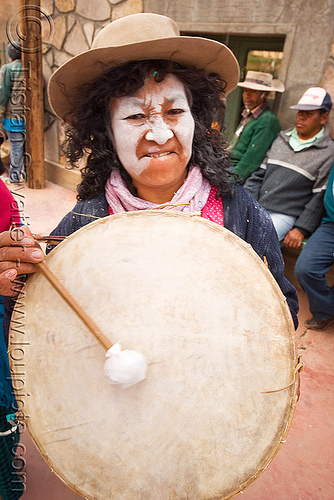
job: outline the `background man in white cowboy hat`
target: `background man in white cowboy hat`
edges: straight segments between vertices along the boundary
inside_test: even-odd
[[[268,152],[262,166],[245,182],[245,187],[260,203],[270,214],[277,232],[280,241],[284,240],[285,247],[299,248],[306,237],[313,233],[319,224],[323,213],[323,198],[329,174],[334,161],[334,142],[330,139],[326,125],[332,105],[330,96],[324,88],[317,87],[308,89],[302,96],[297,105],[290,107],[297,110],[295,127],[279,133]]]
[[[243,102],[245,107],[242,113],[242,119],[237,129],[231,142],[233,172],[238,174],[239,178],[245,180],[255,171],[259,168],[264,158],[267,151],[281,129],[278,119],[270,109],[267,101],[267,97],[270,91],[284,92],[285,88],[281,81],[273,79],[272,74],[255,71],[248,71],[244,82],[239,82],[238,86],[243,88]]]

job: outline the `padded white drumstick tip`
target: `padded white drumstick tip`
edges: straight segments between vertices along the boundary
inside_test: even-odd
[[[138,383],[146,378],[147,364],[144,355],[137,351],[133,350],[121,350],[121,344],[118,342],[111,347],[106,353],[107,361],[105,362],[104,369],[110,383],[125,389]]]

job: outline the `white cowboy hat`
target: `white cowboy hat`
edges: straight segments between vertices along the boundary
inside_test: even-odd
[[[239,65],[231,50],[221,43],[213,40],[197,37],[180,36],[177,24],[171,19],[165,16],[149,13],[140,13],[127,16],[112,22],[102,29],[96,37],[90,49],[74,57],[59,67],[49,80],[48,91],[50,103],[55,113],[62,119],[70,123],[73,112],[79,105],[84,91],[102,75],[115,67],[131,61],[153,59],[161,59],[173,61],[188,67],[203,69],[209,73],[217,73],[226,81],[226,95],[236,87],[239,77]]]
[[[269,73],[260,72],[256,71],[247,71],[246,76],[244,81],[237,84],[240,87],[251,89],[253,90],[268,91],[284,92],[285,88],[284,84],[278,79],[273,79],[273,76]]]

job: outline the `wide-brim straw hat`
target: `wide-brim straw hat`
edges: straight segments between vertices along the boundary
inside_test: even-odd
[[[278,79],[273,79],[273,76],[269,73],[260,72],[256,71],[247,71],[246,76],[244,81],[237,84],[240,87],[247,88],[252,90],[267,91],[284,92],[285,88],[284,84]]]
[[[139,13],[123,17],[110,23],[98,33],[90,49],[72,58],[57,69],[50,79],[48,87],[48,93],[51,106],[58,117],[70,123],[73,112],[77,110],[87,89],[96,82],[98,78],[113,68],[128,62],[137,60],[160,59],[172,61],[188,67],[203,69],[209,73],[218,73],[226,82],[226,95],[236,87],[239,77],[239,65],[232,51],[222,43],[209,39],[198,37],[181,36],[177,25],[170,17],[149,13]]]

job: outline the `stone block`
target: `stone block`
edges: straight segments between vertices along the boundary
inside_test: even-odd
[[[77,22],[73,29],[69,34],[64,45],[65,50],[72,55],[76,55],[84,51],[89,49],[87,41],[79,22]]]
[[[110,18],[111,7],[108,0],[92,0],[88,2],[85,0],[77,0],[76,13],[81,16],[87,19],[94,21],[102,21]]]
[[[48,53],[50,51],[51,47],[51,46],[47,43],[42,42],[42,54],[44,55]]]
[[[75,6],[75,4],[74,0],[55,0],[55,4],[59,12],[63,12],[66,13],[74,10]]]
[[[85,24],[84,22],[83,29],[85,34],[89,47],[91,46],[93,40],[94,30],[94,24],[91,22],[86,22]]]
[[[127,0],[122,3],[113,7],[112,14],[112,21],[116,20],[125,16],[137,13],[142,13],[143,11],[143,1],[141,0]]]
[[[71,32],[70,31],[75,23],[76,23],[77,18],[76,17],[74,14],[69,14],[67,17],[67,32]]]
[[[41,29],[42,43],[51,46],[52,40],[55,34],[55,30],[54,21],[51,17],[47,16],[42,16],[41,19]],[[44,49],[43,52],[44,54]]]
[[[66,52],[58,51],[55,48],[54,50],[54,63],[53,68],[56,67],[56,68],[60,66],[70,59],[71,56],[70,55],[65,53]]]
[[[41,0],[41,9],[47,13],[52,16],[54,12],[54,4],[53,0]]]
[[[327,62],[320,84],[320,86],[326,89],[326,90],[331,96],[332,101],[334,101],[334,39],[333,39],[328,56]],[[334,116],[332,111],[329,115],[328,126],[330,138],[334,139]]]
[[[43,76],[46,84],[47,84],[52,74],[52,67],[48,62],[45,56],[43,59]]]
[[[51,50],[49,50],[45,55],[44,57],[49,66],[52,68],[54,64],[53,51]]]
[[[54,19],[54,30],[52,38],[48,42],[59,50],[61,50],[66,34],[66,16],[59,16]]]

